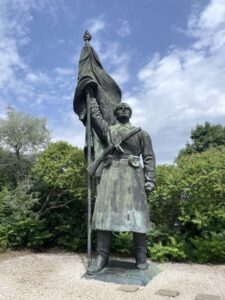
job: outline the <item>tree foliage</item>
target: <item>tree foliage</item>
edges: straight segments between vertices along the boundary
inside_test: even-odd
[[[9,186],[11,187],[16,186],[16,181],[17,175],[15,171],[17,164],[17,160],[14,154],[5,149],[4,149],[0,147],[0,190],[5,186]]]
[[[7,248],[29,247],[34,248],[39,248],[43,246],[46,241],[52,236],[48,229],[46,224],[45,219],[40,219],[36,213],[35,215],[34,209],[39,201],[38,193],[35,193],[30,190],[30,186],[23,183],[19,184],[14,190],[10,190],[5,187],[0,193],[0,250],[3,250]]]
[[[211,148],[201,153],[196,153],[189,156],[183,156],[178,159],[176,165],[168,166],[158,166],[157,171],[157,190],[150,195],[149,200],[152,221],[155,225],[158,232],[154,231],[149,235],[149,253],[152,258],[164,260],[171,259],[179,260],[182,256],[194,261],[203,262],[225,261],[225,155],[225,147],[219,147],[215,148]],[[162,249],[161,245],[167,247]]]
[[[65,142],[58,142],[51,145],[41,153],[32,170],[33,179],[29,182],[25,181],[20,183],[16,189],[11,190],[4,188],[0,194],[0,248],[14,247],[25,247],[38,248],[52,246],[58,246],[74,250],[85,250],[86,246],[86,231],[87,224],[86,219],[86,206],[87,189],[86,164],[83,151],[70,145]]]
[[[205,122],[204,126],[199,124],[191,131],[191,143],[187,143],[186,148],[180,150],[178,157],[182,156],[183,155],[188,155],[194,153],[200,153],[204,151],[205,151],[211,147],[225,146],[225,126],[219,125],[215,125],[208,123],[210,122]]]
[[[68,249],[81,250],[86,248],[87,216],[87,207],[86,203],[87,195],[87,178],[86,163],[83,151],[65,142],[61,141],[50,145],[40,156],[33,169],[33,177],[36,183],[36,188],[40,193],[41,199],[38,211],[40,218],[46,218],[48,227],[53,235],[51,240],[52,244],[65,247]]]
[[[0,118],[0,191],[3,186],[14,187],[27,176],[30,175],[30,171],[40,151],[49,144],[50,132],[46,127],[46,120],[41,118],[35,118],[27,114],[15,111],[11,108],[8,108],[6,119]]]
[[[29,177],[31,170],[32,167],[36,158],[36,155],[21,155],[19,161],[17,158],[15,154],[16,153],[11,152],[8,150],[0,147],[0,191],[5,185],[9,188],[16,188],[17,184],[21,181],[22,181],[27,177]]]
[[[55,199],[61,197],[66,194],[71,194],[75,200],[82,199],[86,194],[86,184],[87,180],[86,171],[86,164],[83,151],[78,148],[74,147],[66,142],[61,141],[53,143],[44,151],[42,152],[33,168],[33,173],[34,179],[46,189],[55,195]]]
[[[50,140],[50,133],[46,126],[46,119],[42,118],[36,118],[27,114],[22,112],[18,112],[13,109],[9,107],[7,111],[7,115],[6,119],[0,118],[0,141],[1,145],[12,151],[16,154],[18,160],[22,154],[32,153],[39,150],[44,149]]]
[[[57,246],[76,251],[85,251],[87,240],[87,180],[86,163],[83,151],[63,141],[49,145],[38,157],[34,165],[29,164],[29,156],[26,152],[33,152],[32,148],[21,148],[19,160],[15,151],[10,151],[4,148],[0,148],[0,183],[2,187],[0,191],[0,250],[9,247],[29,247],[38,249],[53,246]],[[225,146],[219,146],[219,142],[208,145],[205,137],[202,142],[203,148],[199,147],[190,155],[180,155],[173,165],[163,165],[157,167],[157,190],[150,194],[148,200],[152,229],[148,235],[148,253],[151,259],[161,261],[170,260],[183,261],[188,260],[202,263],[211,262],[225,262]],[[132,233],[114,233],[112,250],[125,255],[132,254]],[[12,175],[23,166],[24,173],[32,174],[30,180],[17,181]],[[192,135],[195,145],[200,145],[200,141],[203,135],[201,128]],[[32,165],[32,173],[29,171]],[[93,246],[96,241],[94,237]],[[204,152],[199,150],[204,148]]]

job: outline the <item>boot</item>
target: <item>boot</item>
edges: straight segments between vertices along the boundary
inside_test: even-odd
[[[146,246],[146,234],[140,233],[135,233],[134,231],[133,235],[133,239],[134,243],[135,252],[136,268],[140,270],[144,270],[148,269],[148,265],[146,259],[146,251],[147,253]]]
[[[98,231],[97,234],[97,256],[91,264],[92,265],[88,266],[86,273],[89,275],[92,275],[100,271],[105,267],[108,265],[109,256],[110,252],[111,240],[111,232],[109,231]]]
[[[108,262],[108,257],[106,257],[102,255],[99,254],[94,260],[91,264],[92,265],[89,265],[86,272],[88,275],[92,275],[100,271],[105,267],[107,266]]]

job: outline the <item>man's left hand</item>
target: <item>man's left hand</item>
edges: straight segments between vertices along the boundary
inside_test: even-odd
[[[155,188],[155,184],[152,182],[146,182],[145,184],[145,188],[147,192],[152,192]]]

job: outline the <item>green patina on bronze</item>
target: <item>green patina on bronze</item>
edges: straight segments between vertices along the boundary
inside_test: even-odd
[[[146,195],[143,183],[144,179],[143,169],[140,167],[133,167],[129,164],[131,160],[125,159],[111,161],[110,167],[104,167],[100,183],[97,189],[97,196],[93,218],[93,229],[101,230],[116,231],[146,232],[150,229],[149,220],[149,216]]]
[[[80,120],[85,123],[86,121],[86,98],[84,93],[87,86],[91,86],[95,92],[95,96],[99,104],[100,110],[104,119],[105,119],[108,124],[113,124],[115,121],[115,117],[113,111],[116,105],[121,102],[122,93],[118,85],[113,79],[104,69],[102,65],[94,48],[90,46],[88,41],[91,39],[87,32],[84,38],[86,42],[81,52],[79,63],[78,76],[78,83],[75,91],[73,104],[75,113],[79,116]]]
[[[73,107],[74,111],[79,117],[86,127],[87,116],[87,112],[85,91],[87,87],[91,87],[95,94],[95,96],[99,105],[101,113],[103,117],[109,125],[115,123],[116,119],[113,112],[116,105],[121,102],[122,93],[118,85],[104,69],[102,65],[94,48],[89,45],[89,41],[91,38],[88,32],[86,32],[84,38],[86,42],[81,52],[79,63],[78,74],[78,81],[75,92],[73,102]],[[95,131],[95,128],[92,127],[91,142],[93,158],[94,157],[98,156],[104,148],[105,146],[99,138]],[[85,152],[87,145],[87,140],[85,146]],[[98,176],[98,172],[96,175]]]
[[[105,72],[95,51],[89,44],[91,37],[87,31],[84,36],[85,45],[82,50],[79,65],[78,82],[74,97],[74,110],[87,128],[88,160],[89,165],[88,188],[88,257],[90,260],[91,254],[90,248],[91,226],[91,200],[91,176],[95,173],[97,188],[97,193],[92,222],[92,229],[97,230],[97,248],[98,256],[89,266],[86,272],[90,275],[100,271],[107,265],[110,251],[111,237],[111,231],[128,231],[133,232],[133,236],[135,252],[136,266],[139,270],[145,270],[149,267],[146,261],[146,234],[150,229],[150,223],[146,191],[152,191],[155,187],[155,158],[149,134],[143,130],[132,125],[129,121],[133,110],[126,104],[121,102],[121,90],[112,78]],[[94,161],[95,168],[93,172],[90,171],[92,166],[91,157]]]
[[[145,131],[141,130],[135,134],[121,144],[118,150],[115,149],[111,154],[105,157],[103,161],[101,178],[97,188],[97,195],[93,217],[93,229],[97,230],[118,231],[127,231],[144,233],[150,230],[149,214],[145,186],[145,181],[155,182],[155,164],[154,155],[149,135]],[[91,109],[92,123],[100,139],[109,144],[111,143],[116,144],[124,138],[129,132],[135,128],[130,122],[122,123],[118,121],[113,125],[109,126],[102,116],[96,99],[92,97],[91,104]],[[144,170],[140,162],[140,155],[143,158]]]

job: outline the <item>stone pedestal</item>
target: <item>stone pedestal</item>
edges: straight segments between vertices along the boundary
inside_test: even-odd
[[[116,260],[111,260],[106,268],[105,268],[98,273],[97,273],[93,275],[84,274],[83,278],[97,280],[107,282],[130,285],[143,286],[147,285],[160,271],[160,269],[155,265],[151,263],[148,268],[148,269],[143,271],[136,269],[135,264],[131,262]]]

